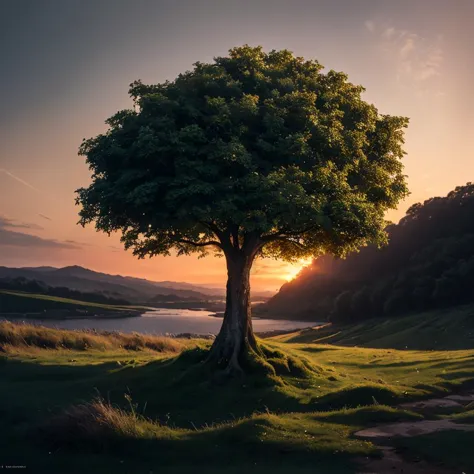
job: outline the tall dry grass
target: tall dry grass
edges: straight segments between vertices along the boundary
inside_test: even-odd
[[[0,346],[25,347],[34,347],[46,349],[65,349],[85,351],[90,349],[103,350],[122,349],[132,351],[150,350],[158,352],[164,352],[177,353],[182,351],[186,346],[185,342],[178,339],[167,337],[144,335],[135,333],[131,334],[117,333],[102,333],[80,330],[67,330],[48,328],[25,323],[15,323],[3,320],[0,324]]]
[[[101,450],[110,443],[119,442],[129,442],[134,439],[167,439],[174,438],[187,430],[173,429],[146,418],[136,411],[136,407],[129,398],[131,410],[124,410],[111,404],[100,397],[91,402],[73,406],[54,416],[39,426],[40,433],[42,441],[47,443],[51,447],[61,447],[65,446],[74,447],[83,444]]]

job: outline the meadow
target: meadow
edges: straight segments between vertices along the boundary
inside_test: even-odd
[[[348,344],[357,329],[350,326],[336,328],[341,345],[321,343],[320,331],[327,335],[330,327],[261,340],[268,362],[258,364],[253,372],[240,379],[223,380],[202,363],[211,341],[202,339],[184,339],[57,330],[4,322],[0,326],[0,456],[2,464],[25,466],[32,472],[174,472],[240,472],[244,469],[253,472],[372,472],[370,465],[381,461],[387,441],[356,436],[358,430],[382,424],[449,419],[464,425],[473,423],[472,403],[427,408],[404,404],[457,394],[469,394],[474,387],[474,350],[456,347],[449,351],[439,330],[440,350],[415,350],[369,347],[380,344],[380,331],[371,342],[367,336],[363,348]],[[441,431],[412,437],[390,437],[388,444],[411,466],[416,461],[429,465],[424,472],[470,472],[474,467],[474,458],[469,448],[474,438],[474,431]],[[444,315],[460,322],[465,313]],[[386,324],[388,338],[393,328]],[[412,340],[420,333],[413,329]]]
[[[23,318],[34,317],[38,317],[38,313],[47,318],[88,317],[98,315],[105,317],[126,317],[135,315],[138,316],[149,308],[142,306],[105,304],[93,302],[29,292],[0,289],[0,313],[21,314]]]

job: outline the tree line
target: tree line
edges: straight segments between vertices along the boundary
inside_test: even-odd
[[[100,292],[83,292],[65,287],[52,287],[41,281],[28,279],[23,277],[18,277],[16,278],[8,278],[0,279],[0,289],[14,291],[18,291],[45,295],[65,298],[94,303],[116,305],[128,305],[132,304],[128,300],[121,298],[117,298],[106,295]]]
[[[411,312],[447,307],[474,302],[474,199],[474,184],[469,183],[454,189],[445,197],[435,197],[411,206],[398,224],[387,227],[390,244],[381,248],[371,245],[343,259],[324,257],[314,260],[313,264],[303,270],[295,280],[286,284],[268,305],[268,309],[277,313],[292,312],[294,317],[316,320],[328,319],[337,322],[354,322],[374,317],[398,316]]]

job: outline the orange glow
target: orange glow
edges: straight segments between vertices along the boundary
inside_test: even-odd
[[[213,2],[186,2],[188,7],[181,10],[172,1],[164,14],[159,2],[149,2],[150,8],[137,13],[137,18],[125,33],[118,27],[106,32],[99,16],[91,17],[94,41],[83,41],[81,29],[65,29],[58,38],[44,25],[45,36],[24,35],[24,41],[18,41],[14,29],[8,31],[4,42],[11,51],[2,70],[9,92],[3,97],[0,163],[0,218],[14,220],[14,227],[4,228],[15,241],[10,244],[0,243],[0,265],[15,267],[80,265],[105,273],[128,275],[156,281],[173,280],[224,288],[227,277],[224,259],[209,257],[199,260],[196,256],[162,257],[140,260],[124,250],[118,235],[97,234],[93,225],[83,228],[77,225],[79,208],[75,204],[74,190],[89,185],[91,174],[83,157],[76,156],[82,140],[106,131],[105,119],[117,111],[133,106],[126,90],[131,81],[140,78],[149,85],[173,79],[197,61],[210,62],[214,56],[226,56],[228,48],[247,42],[254,45],[262,44],[265,50],[288,48],[298,56],[319,60],[327,69],[348,72],[349,81],[367,88],[362,98],[376,106],[380,113],[410,117],[403,161],[411,195],[386,217],[396,223],[410,205],[435,196],[443,196],[474,175],[471,132],[474,127],[474,95],[465,93],[474,81],[473,30],[470,24],[474,14],[474,2],[460,1],[453,10],[446,2],[416,2],[419,6],[404,11],[393,2],[365,12],[354,2],[346,2],[350,21],[345,22],[346,33],[328,41],[328,35],[340,22],[340,8],[327,1],[322,14],[319,2],[300,2],[304,7],[292,10],[289,2],[272,2],[272,22],[265,8],[253,9],[251,17],[245,9],[235,9],[225,6],[210,9],[200,5]],[[270,259],[256,260],[252,274],[252,290],[275,291],[285,282],[293,280],[308,261],[303,260],[294,264]],[[51,48],[50,42],[67,42],[83,60],[78,61],[66,50]],[[48,87],[38,93],[39,84],[77,84],[72,94],[70,87]],[[109,61],[98,61],[96,41],[101,38],[100,51]],[[128,16],[118,6],[114,14],[119,22]],[[52,11],[41,20],[57,24]],[[20,25],[27,33],[31,27],[26,20]],[[43,61],[24,60],[32,53]],[[138,46],[160,44],[161,48],[144,46],[136,55]],[[199,17],[199,25],[187,21],[194,16]],[[48,66],[53,62],[58,65],[54,71]],[[37,19],[31,17],[36,29]]]
[[[287,281],[290,281],[297,277],[301,270],[312,262],[312,258],[307,258],[305,259],[299,259],[297,263],[293,264],[289,264],[282,275],[282,278]]]

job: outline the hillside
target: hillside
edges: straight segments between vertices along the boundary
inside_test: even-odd
[[[12,279],[6,278],[0,278],[0,290],[6,290],[24,293],[29,293],[40,294],[50,296],[66,298],[83,301],[96,303],[118,305],[130,305],[130,301],[120,298],[114,298],[103,293],[97,292],[82,292],[64,287],[52,287],[36,280],[28,280],[21,277]]]
[[[472,289],[474,282],[474,185],[470,183],[464,186],[458,187],[445,197],[435,197],[409,208],[405,217],[397,224],[388,226],[389,244],[381,249],[369,246],[343,260],[327,257],[316,259],[312,265],[303,270],[296,279],[284,285],[277,294],[260,311],[267,316],[283,317],[290,312],[295,319],[345,321],[356,321],[377,317],[391,317],[410,312],[416,312],[438,308],[448,308],[456,305],[474,302],[474,293]]]
[[[104,304],[54,296],[6,290],[0,289],[0,317],[4,314],[8,314],[12,316],[21,313],[22,318],[74,318],[101,316],[102,317],[121,317],[138,316],[146,309],[141,307]]]
[[[23,278],[29,280],[36,280],[52,287],[64,287],[74,290],[91,293],[100,293],[113,298],[123,298],[135,303],[141,304],[153,301],[182,300],[204,301],[215,300],[222,300],[225,295],[225,289],[203,286],[182,282],[174,282],[170,281],[156,282],[144,279],[126,276],[106,274],[78,266],[71,266],[62,268],[48,267],[34,267],[12,268],[0,266],[0,279],[12,279]],[[254,299],[267,300],[273,293],[265,291],[255,291],[252,295]]]
[[[331,344],[343,346],[373,348],[392,348],[400,350],[420,350],[425,351],[438,350],[462,350],[474,348],[474,306],[470,305],[446,310],[438,310],[420,313],[415,313],[397,318],[376,318],[353,324],[343,324],[331,323],[318,327],[307,329],[276,337],[280,341],[299,343]]]
[[[100,292],[109,296],[123,298],[136,303],[142,303],[159,295],[173,295],[184,299],[193,298],[197,300],[207,300],[212,296],[206,293],[188,289],[179,289],[168,286],[161,286],[157,283],[143,279],[113,275],[97,272],[78,266],[71,266],[62,268],[41,267],[37,268],[14,268],[0,267],[0,278],[23,278],[40,281],[52,287],[65,287],[84,292]]]

